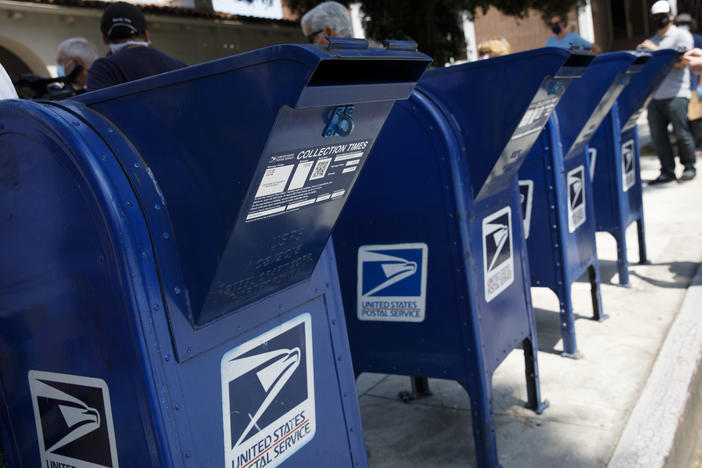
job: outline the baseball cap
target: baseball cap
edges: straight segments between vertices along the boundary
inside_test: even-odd
[[[119,1],[111,4],[104,9],[101,24],[101,30],[109,39],[123,39],[132,37],[146,30],[146,21],[144,15],[137,6],[124,2]]]
[[[675,18],[676,23],[686,24],[692,22],[692,18],[690,14],[686,13],[681,13]]]
[[[671,7],[668,1],[666,0],[660,0],[656,2],[652,5],[651,12],[652,15],[670,13],[671,11]]]

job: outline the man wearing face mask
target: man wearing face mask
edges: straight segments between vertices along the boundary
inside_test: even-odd
[[[578,34],[566,30],[568,26],[566,15],[555,15],[551,17],[549,24],[554,35],[546,41],[546,47],[558,47],[568,49],[579,49],[590,50],[594,53],[601,54],[601,50],[596,44],[586,40]]]
[[[72,76],[72,80],[71,85],[77,94],[85,91],[88,70],[94,62],[99,56],[96,46],[86,39],[81,37],[75,37],[66,40],[61,43],[58,48],[57,61],[57,72],[58,76]]]
[[[690,103],[688,109],[688,116],[690,128],[695,144],[696,154],[700,154],[702,149],[702,85],[699,74],[695,73],[690,65],[690,86],[691,94]],[[697,49],[702,48],[702,35],[695,33],[695,23],[689,13],[679,13],[675,19],[675,25],[679,28],[690,32],[693,38],[694,47]]]
[[[91,91],[184,67],[183,63],[148,46],[150,40],[144,15],[138,7],[125,2],[115,2],[105,8],[101,22],[104,43],[110,48],[110,55],[96,60],[88,71],[87,82],[87,90]]]
[[[673,69],[659,87],[648,107],[648,119],[652,140],[661,164],[661,174],[648,185],[668,183],[676,180],[674,151],[667,130],[668,124],[672,123],[677,142],[680,161],[684,167],[680,181],[692,180],[696,176],[694,141],[690,130],[687,114],[690,95],[690,78],[687,61],[683,60],[675,64]],[[693,48],[693,39],[690,33],[672,24],[674,16],[670,5],[667,0],[660,0],[653,4],[651,12],[657,33],[637,47],[651,50],[666,49],[689,50]]]

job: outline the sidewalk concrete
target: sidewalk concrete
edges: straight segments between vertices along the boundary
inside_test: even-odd
[[[691,182],[644,188],[644,196],[647,243],[650,265],[637,265],[638,245],[634,224],[627,232],[630,266],[630,288],[616,286],[616,244],[610,234],[597,234],[597,240],[601,267],[603,307],[610,318],[602,323],[593,322],[589,283],[580,282],[573,285],[578,343],[583,356],[581,360],[563,359],[556,296],[543,288],[532,288],[537,323],[542,394],[551,404],[541,416],[525,409],[526,393],[522,350],[514,350],[495,372],[493,383],[496,426],[500,462],[505,467],[602,467],[608,464],[649,379],[652,369],[681,308],[702,258],[702,180],[702,175]],[[370,464],[374,468],[453,467],[475,466],[469,399],[464,390],[453,381],[430,380],[433,396],[406,404],[397,399],[398,392],[409,389],[409,377],[363,373],[358,380],[357,385]],[[658,160],[653,156],[642,156],[642,178],[649,181],[658,175]],[[700,353],[702,340],[697,334],[685,343],[691,353]],[[677,375],[676,360],[659,363],[671,375]],[[616,465],[659,467],[666,454],[648,464]],[[650,424],[646,430],[664,438],[656,424]],[[696,294],[694,301],[700,302],[685,307],[702,308],[702,298]],[[659,396],[666,399],[668,394],[654,393],[653,401]],[[686,392],[691,382],[679,382]],[[647,419],[662,418],[661,414],[651,414]],[[672,413],[672,421],[681,415]]]

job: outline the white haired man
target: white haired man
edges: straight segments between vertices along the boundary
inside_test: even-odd
[[[57,71],[59,76],[70,76],[76,67],[80,67],[71,84],[76,91],[81,92],[85,91],[88,70],[99,56],[98,50],[96,46],[85,38],[79,37],[74,37],[66,40],[61,43],[58,48],[57,63]]]
[[[301,26],[304,34],[310,43],[315,44],[328,44],[326,37],[353,37],[353,32],[349,12],[347,8],[340,4],[334,1],[327,1],[318,5],[306,13],[301,20]]]

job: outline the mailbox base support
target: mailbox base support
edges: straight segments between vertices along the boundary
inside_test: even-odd
[[[646,245],[645,238],[645,232],[644,223],[642,217],[636,221],[637,223],[637,232],[639,244],[639,264],[645,265],[650,264],[650,262],[647,257]]]
[[[619,278],[618,279],[618,285],[622,287],[629,287],[629,263],[627,257],[627,253],[626,228],[622,228],[610,233],[614,236],[617,243],[617,266]],[[645,230],[643,220],[640,218],[636,220],[639,252],[639,260],[638,264],[643,265],[651,264],[647,258],[645,239]]]
[[[399,392],[398,396],[403,402],[408,403],[413,400],[415,400],[433,395],[429,387],[428,378],[424,377],[414,376],[410,377],[411,383],[411,392],[405,391]]]
[[[617,259],[618,281],[618,285],[622,287],[629,287],[629,271],[627,253],[626,228],[621,229],[617,229],[615,233],[613,233],[617,243]]]
[[[532,410],[537,414],[542,414],[544,410],[548,408],[549,404],[548,400],[542,400],[540,389],[540,380],[538,370],[537,350],[532,339],[527,338],[523,342],[525,365],[525,370],[527,385],[527,402],[525,407]]]
[[[593,306],[593,318],[600,323],[610,317],[603,313],[602,303],[600,289],[600,283],[599,264],[596,265],[590,265],[588,268],[588,274],[591,287],[591,294]]]
[[[486,394],[469,381],[458,381],[469,394],[470,400],[474,441],[477,464],[480,468],[502,468],[498,461],[496,442],[496,436],[491,395]],[[487,388],[491,388],[490,384]]]

